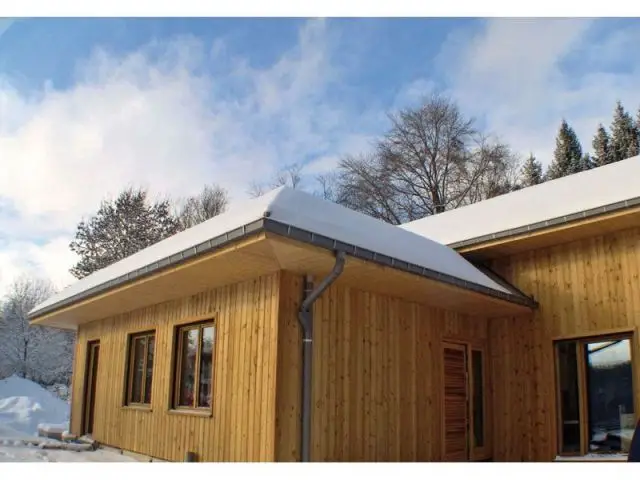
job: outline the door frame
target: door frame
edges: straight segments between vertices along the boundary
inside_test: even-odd
[[[100,340],[92,340],[87,342],[85,365],[84,385],[82,398],[81,435],[93,436],[93,431],[95,419],[95,413],[96,387],[100,361]],[[96,349],[98,353],[96,363],[96,357],[95,353]]]
[[[488,347],[486,341],[476,339],[442,338],[439,360],[443,361],[444,348],[450,346],[464,349],[465,353],[467,381],[467,461],[486,461],[492,457],[492,418],[490,406],[492,402],[488,352]],[[483,436],[483,447],[474,447],[473,402],[474,395],[473,380],[473,351],[481,351],[482,359],[482,376],[483,394],[482,398]],[[444,361],[441,371],[442,377],[442,386],[440,390],[441,396],[442,420],[441,424],[442,454],[444,458],[446,448],[444,443],[445,429],[444,402],[445,404],[444,385],[445,378]]]

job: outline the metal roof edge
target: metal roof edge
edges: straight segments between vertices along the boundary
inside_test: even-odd
[[[264,217],[255,221],[237,228],[218,236],[147,265],[121,276],[98,285],[43,308],[29,312],[28,316],[30,320],[59,309],[76,302],[92,297],[116,287],[151,275],[170,267],[178,265],[192,258],[208,253],[225,246],[232,242],[264,230]]]
[[[29,312],[28,316],[30,320],[63,308],[69,305],[98,295],[114,288],[151,275],[170,267],[178,265],[190,259],[213,251],[250,235],[264,231],[330,250],[340,250],[353,257],[390,267],[461,288],[531,308],[537,308],[537,303],[532,298],[503,292],[453,276],[394,258],[312,232],[270,219],[267,211],[265,217],[206,241],[148,265],[69,297],[41,309]]]
[[[637,206],[640,206],[640,197],[634,197],[634,198],[586,210],[563,216],[557,217],[551,219],[493,233],[467,239],[447,244],[450,248],[457,249],[477,245],[486,242],[503,239],[517,235],[527,233],[531,233],[555,226],[559,226],[579,220],[592,218],[609,213],[613,213]]]
[[[269,232],[330,250],[341,250],[353,257],[379,264],[417,275],[478,293],[532,308],[537,308],[538,304],[535,300],[524,295],[517,295],[499,291],[476,283],[467,281],[444,273],[433,270],[349,244],[318,234],[272,220],[268,219],[265,222],[265,229]]]

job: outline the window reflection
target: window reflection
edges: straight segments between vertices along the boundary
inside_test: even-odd
[[[587,396],[589,419],[589,451],[594,452],[627,451],[634,429],[634,412],[632,382],[631,353],[631,344],[629,339],[620,339],[609,341],[588,343],[584,345],[584,350],[586,369]]]

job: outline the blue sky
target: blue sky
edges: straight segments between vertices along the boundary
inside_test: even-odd
[[[246,195],[249,183],[263,181],[284,165],[300,161],[310,176],[330,169],[341,155],[368,150],[371,140],[388,126],[386,113],[416,103],[434,89],[453,96],[466,114],[475,117],[487,132],[504,140],[524,156],[532,152],[546,165],[552,154],[556,132],[562,117],[575,127],[587,151],[599,121],[609,124],[615,101],[619,99],[635,114],[640,104],[640,64],[632,59],[640,39],[640,24],[634,19],[325,19],[84,19],[0,19],[0,260],[0,291],[16,276],[27,271],[49,277],[60,287],[72,280],[67,271],[74,259],[67,246],[81,217],[95,211],[100,200],[130,184],[146,185],[157,195],[183,196],[198,191],[204,182],[220,182],[235,200]]]

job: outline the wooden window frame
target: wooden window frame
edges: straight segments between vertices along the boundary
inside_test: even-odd
[[[635,345],[635,330],[624,330],[619,332],[613,332],[575,337],[562,337],[554,339],[553,346],[555,381],[555,388],[557,444],[556,450],[559,457],[580,457],[589,454],[589,414],[587,376],[587,365],[583,353],[584,346],[591,343],[597,343],[620,340],[629,340],[630,348],[630,359],[632,372],[631,377],[632,384],[631,388],[635,398]],[[577,382],[578,386],[579,408],[580,444],[579,452],[563,452],[563,426],[561,397],[560,374],[558,356],[558,345],[567,342],[575,342],[578,375]],[[634,400],[634,425],[638,418],[638,413],[636,409],[636,403]]]
[[[204,407],[197,406],[197,400],[199,396],[200,380],[200,376],[203,330],[209,327],[213,329],[214,338],[212,348],[213,367],[211,373],[211,392],[213,397],[215,371],[215,356],[217,340],[216,335],[216,322],[212,319],[208,319],[195,322],[183,324],[176,326],[174,330],[174,351],[173,372],[171,386],[171,395],[170,410],[179,413],[211,414],[213,407],[213,398],[210,406]],[[182,372],[183,332],[196,329],[199,331],[198,342],[195,361],[194,384],[194,405],[188,406],[180,406],[180,388]]]
[[[148,330],[146,331],[132,333],[128,335],[126,369],[126,384],[124,402],[124,406],[129,407],[133,407],[146,409],[150,409],[153,401],[152,391],[149,404],[145,402],[148,353],[148,341],[149,337],[153,337],[154,343],[154,349],[151,368],[153,373],[155,369],[156,347],[156,330]],[[135,373],[135,339],[146,337],[144,353],[143,376],[142,381],[141,402],[132,402],[133,392],[133,380]],[[152,381],[151,390],[153,390],[153,376]]]
[[[486,350],[483,346],[469,345],[468,352],[469,388],[470,403],[469,410],[469,418],[470,426],[469,431],[470,437],[469,441],[470,445],[470,455],[472,461],[488,459],[491,455],[490,434],[488,427],[488,405],[487,359]],[[473,360],[473,352],[479,352],[481,357],[481,364],[482,374],[481,378],[482,388],[482,408],[483,446],[475,446],[475,428],[473,414],[473,408],[475,404],[474,380],[475,376]]]

